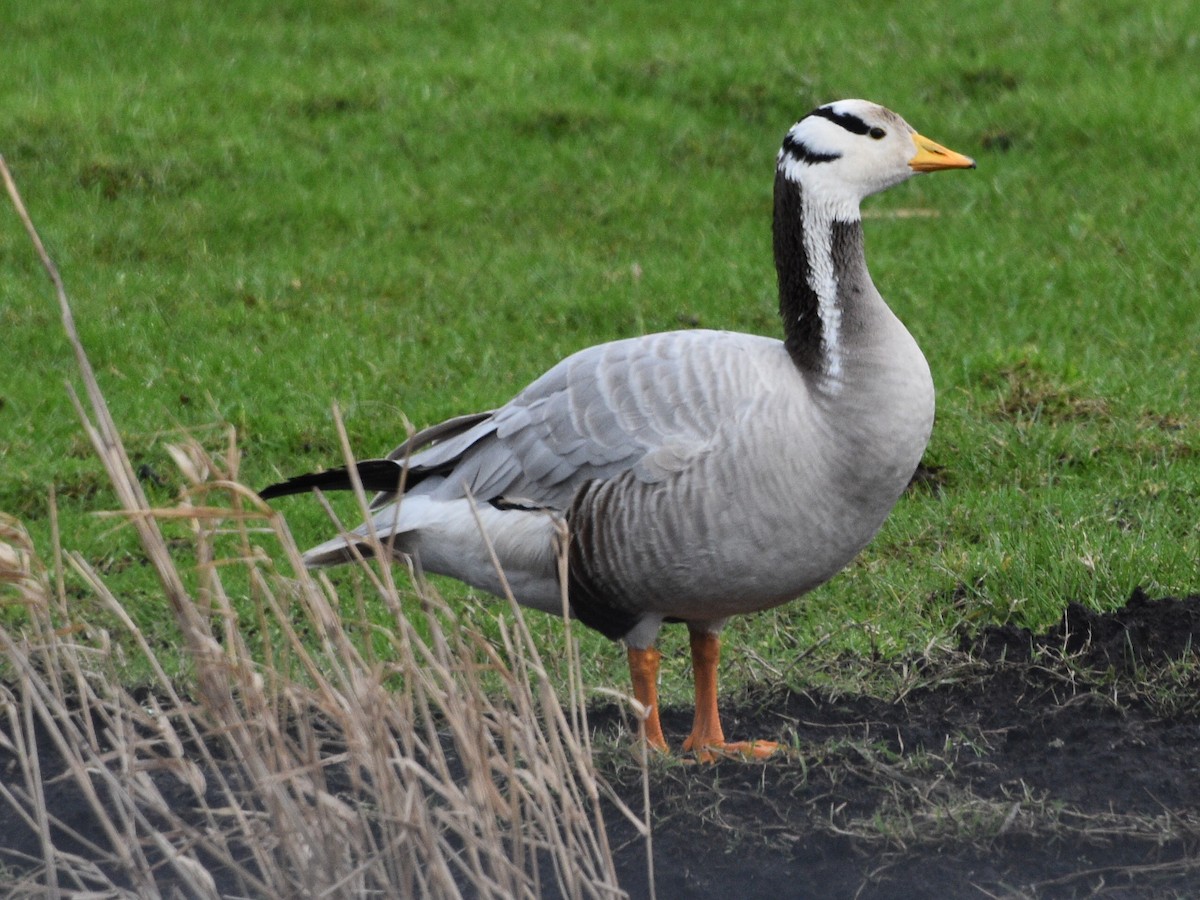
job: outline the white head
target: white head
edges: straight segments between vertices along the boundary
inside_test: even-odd
[[[974,161],[921,136],[897,114],[881,106],[864,100],[847,99],[820,106],[795,124],[787,133],[777,159],[777,169],[782,176],[801,185],[809,199],[820,198],[842,213],[838,218],[857,218],[859,203],[866,197],[895,185],[918,173],[950,168],[974,168]]]

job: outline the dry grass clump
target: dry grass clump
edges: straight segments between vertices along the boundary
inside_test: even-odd
[[[206,609],[186,598],[193,683],[186,693],[167,672],[145,637],[82,557],[67,553],[66,561],[90,584],[101,606],[122,624],[155,673],[149,686],[125,688],[110,651],[116,640],[71,613],[13,520],[0,524],[2,576],[27,610],[25,628],[0,627],[0,643],[7,661],[0,739],[9,763],[0,803],[42,837],[40,858],[6,861],[25,873],[17,891],[122,891],[152,897],[166,884],[187,884],[196,896],[286,894],[456,897],[620,896],[599,806],[603,786],[593,772],[582,705],[563,709],[518,614],[497,648],[473,631],[453,627],[453,617],[433,591],[421,591],[422,610],[409,615],[383,569],[371,581],[394,618],[383,649],[361,650],[327,580],[279,577],[262,554],[221,560],[210,550],[230,525],[248,541],[263,522],[297,556],[278,517],[205,507],[191,509]],[[264,662],[238,630],[242,618],[224,588],[231,566],[242,566],[253,584],[255,617],[281,634]],[[61,796],[65,781],[94,825],[83,835],[53,817],[46,794]]]
[[[498,646],[459,624],[434,591],[416,581],[416,598],[404,599],[387,565],[360,564],[362,594],[347,613],[329,580],[308,574],[284,521],[237,481],[236,446],[217,456],[186,440],[172,451],[190,486],[173,508],[153,509],[146,502],[75,332],[65,294],[0,160],[4,179],[57,290],[68,336],[75,346],[92,414],[75,404],[174,615],[188,676],[172,677],[161,654],[83,557],[58,549],[53,578],[16,520],[0,519],[0,597],[24,608],[0,619],[3,676],[0,680],[0,817],[38,837],[29,853],[0,860],[12,895],[197,896],[621,897],[601,812],[602,796],[630,816],[593,770],[578,665],[570,665],[569,702],[561,705],[516,604]],[[112,649],[135,646],[151,674],[147,683],[130,689]],[[68,566],[82,579],[94,603],[68,603],[62,575]],[[123,633],[116,636],[79,611],[99,608]],[[54,816],[63,795],[75,798],[78,813],[68,822]],[[189,540],[167,544],[160,525],[185,526]],[[366,605],[387,610],[386,624],[368,623]],[[285,560],[291,575],[279,572],[271,556]]]

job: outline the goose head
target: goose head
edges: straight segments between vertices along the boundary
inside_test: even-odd
[[[794,125],[785,136],[777,161],[778,175],[799,186],[810,199],[819,199],[843,213],[838,218],[857,219],[861,199],[900,183],[916,174],[952,168],[975,168],[974,161],[921,135],[897,114],[879,105],[861,99],[847,99],[826,104],[814,110]]]

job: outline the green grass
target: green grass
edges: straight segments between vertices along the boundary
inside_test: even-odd
[[[353,2],[211,5],[115,0],[4,7],[0,147],[67,282],[84,341],[152,496],[168,504],[182,483],[164,449],[182,427],[222,445],[221,421],[237,426],[244,479],[252,485],[340,460],[329,408],[340,403],[357,453],[381,454],[403,437],[405,416],[417,425],[500,403],[568,352],[606,339],[697,324],[777,335],[769,234],[772,163],[783,130],[819,101],[863,95],[896,109],[924,133],[979,160],[979,171],[923,178],[869,202],[868,255],[877,284],[924,348],[939,388],[939,416],[927,461],[942,468],[940,490],[910,493],[870,549],[844,575],[795,605],[731,625],[729,679],[761,671],[751,652],[780,668],[822,634],[837,631],[834,647],[908,653],[947,636],[962,619],[1049,623],[1070,598],[1115,607],[1139,584],[1154,593],[1200,590],[1200,383],[1194,139],[1200,132],[1200,10],[1191,2],[967,2],[914,13],[880,1],[812,11],[795,2],[693,6]],[[1,215],[0,509],[20,516],[49,555],[48,487],[56,486],[64,544],[102,568],[148,630],[166,610],[129,532],[91,514],[116,505],[62,388],[74,366],[43,276],[14,215]],[[286,510],[302,542],[328,532],[315,502],[289,501]],[[594,681],[624,684],[623,659],[595,638]],[[683,638],[667,636],[668,665],[683,666]],[[533,625],[552,642],[559,626],[548,619]]]

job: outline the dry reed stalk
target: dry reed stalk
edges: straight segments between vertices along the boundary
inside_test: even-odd
[[[600,803],[604,796],[649,836],[648,826],[618,802],[593,769],[577,655],[568,629],[569,708],[564,710],[515,600],[497,646],[467,627],[415,572],[415,600],[396,589],[391,565],[360,560],[354,602],[344,604],[328,578],[308,573],[284,521],[237,481],[238,453],[232,435],[221,457],[189,439],[170,451],[188,484],[172,509],[152,509],[143,495],[77,334],[63,285],[0,157],[0,174],[55,288],[68,338],[74,347],[91,413],[71,395],[173,613],[191,677],[182,682],[87,561],[56,546],[53,584],[19,523],[0,517],[0,580],[24,610],[22,627],[0,626],[7,677],[0,685],[0,746],[18,777],[0,785],[0,805],[35,838],[35,854],[2,861],[20,872],[9,893],[104,896],[255,896],[621,897]],[[65,603],[64,569],[68,564],[118,630],[112,636],[89,621],[82,607]],[[116,646],[136,649],[151,672],[149,684],[130,690],[109,650]],[[186,524],[195,562],[180,570],[159,526]],[[56,817],[50,794],[71,793],[87,833]],[[370,620],[373,605],[388,612],[386,627]]]

